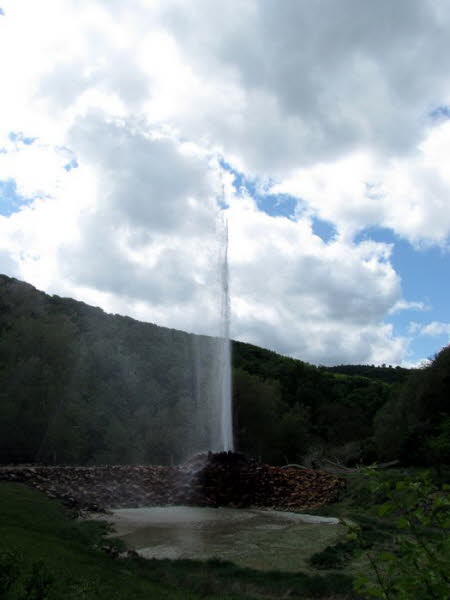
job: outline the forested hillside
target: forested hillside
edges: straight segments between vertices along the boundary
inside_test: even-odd
[[[255,453],[274,462],[295,460],[308,454],[319,459],[325,449],[327,453],[341,454],[344,459],[372,459],[374,450],[371,439],[373,432],[373,420],[377,411],[391,396],[392,387],[382,382],[363,377],[334,374],[298,360],[285,357],[252,345],[235,342],[233,346],[236,416],[236,422],[241,447],[246,451]]]
[[[95,464],[108,463],[141,463],[166,464],[180,461],[193,450],[192,438],[201,439],[205,419],[209,419],[207,401],[214,370],[209,360],[214,339],[139,322],[127,317],[106,314],[101,310],[73,300],[47,295],[27,284],[0,275],[0,462],[30,462]],[[311,461],[324,455],[335,456],[348,463],[398,454],[397,435],[392,433],[389,445],[383,441],[384,423],[388,423],[392,432],[408,391],[397,392],[406,370],[386,369],[397,374],[392,382],[373,368],[356,375],[327,370],[247,344],[233,342],[234,415],[236,442],[239,449],[265,461],[276,463]],[[436,419],[428,425],[437,436],[440,421]],[[414,423],[422,418],[424,410],[417,408]],[[402,450],[410,443],[402,439]]]
[[[412,370],[397,366],[393,367],[392,365],[387,366],[385,365],[378,366],[372,365],[337,365],[339,366],[326,367],[322,366],[320,370],[336,373],[351,375],[361,376],[382,381],[389,384],[402,383],[407,379],[411,371]]]

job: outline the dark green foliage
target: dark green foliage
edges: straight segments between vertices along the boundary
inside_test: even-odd
[[[211,359],[214,339],[138,322],[130,318],[106,314],[101,310],[73,300],[49,296],[11,278],[0,276],[0,462],[35,462],[71,464],[138,463],[168,464],[178,462],[196,450],[191,439],[202,439],[205,422],[210,419],[208,401],[215,366]],[[355,442],[350,460],[357,461],[363,458],[363,446],[373,434],[372,423],[374,414],[390,396],[391,388],[382,381],[327,372],[308,364],[251,345],[233,342],[235,431],[237,448],[271,463],[300,462],[311,446],[334,447]]]
[[[280,441],[281,431],[280,421],[285,408],[280,396],[279,388],[276,383],[270,380],[265,381],[241,369],[235,369],[233,375],[234,403],[234,426],[237,436],[240,450],[267,462],[276,462],[280,460],[276,447]]]
[[[391,396],[393,387],[375,378],[353,376],[330,372],[295,359],[284,357],[265,349],[235,341],[233,347],[233,360],[235,369],[243,370],[260,380],[277,386],[278,394],[282,409],[282,422],[285,429],[285,438],[287,443],[283,450],[283,455],[291,460],[298,459],[306,452],[308,445],[330,446],[334,447],[356,441],[361,442],[361,447],[356,454],[355,460],[363,460],[369,452],[369,439],[373,434],[373,419],[376,413]],[[294,452],[289,448],[294,440],[296,427],[298,427],[298,438]],[[282,426],[281,422],[277,422],[277,427]]]
[[[372,578],[364,574],[357,581],[358,590],[369,597],[408,600],[412,598],[419,600],[428,600],[434,598],[444,600],[450,598],[450,486],[444,486],[440,489],[433,484],[429,474],[394,480],[388,480],[380,474],[368,472],[372,482],[372,489],[375,494],[384,496],[386,501],[378,507],[378,517],[389,520],[396,532],[388,540],[376,546],[367,545],[372,548],[366,555],[373,570]],[[360,532],[360,539],[364,542],[364,532]]]
[[[282,400],[279,382],[270,379],[264,380],[239,368],[235,368],[233,381],[234,397],[234,413],[235,429],[240,450],[256,457],[258,460],[274,464],[280,463],[299,462],[308,449],[311,426],[309,409],[303,405],[296,403],[291,407]]]
[[[296,403],[286,411],[284,413],[281,419],[280,426],[280,437],[276,446],[282,454],[286,463],[299,462],[306,453],[310,443],[311,420],[310,416],[311,412],[309,408],[305,405]]]
[[[207,398],[209,381],[204,378],[201,393],[196,389],[192,374],[194,337],[185,333],[138,322],[126,317],[114,316],[76,301],[48,296],[23,283],[0,276],[0,462],[91,463],[128,463],[151,462],[165,464],[178,461],[189,453],[191,435],[202,434],[194,429],[202,426],[202,418],[194,419],[192,413],[201,416],[208,406],[193,405],[203,398]],[[214,341],[210,338],[201,338],[202,344],[196,356],[200,370],[207,372],[211,353],[208,348]]]
[[[410,373],[410,370],[397,366],[394,367],[390,365],[388,366],[384,365],[380,366],[368,365],[337,365],[339,366],[327,367],[323,366],[319,368],[324,371],[354,376],[358,376],[381,381],[390,384],[403,383],[408,377]]]
[[[436,461],[437,464],[445,463],[450,464],[450,417],[445,417],[443,421],[439,425],[435,434],[429,441],[429,446],[432,458]]]
[[[450,345],[439,352],[430,365],[412,372],[398,394],[383,406],[375,417],[375,438],[380,456],[387,458],[398,458],[407,463],[423,465],[439,463],[450,464],[450,447],[446,422],[450,419]]]

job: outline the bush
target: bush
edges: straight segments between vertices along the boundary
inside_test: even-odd
[[[383,480],[379,474],[371,472],[373,492],[386,496],[387,501],[378,507],[378,513],[380,517],[391,519],[396,529],[396,533],[389,544],[366,553],[373,570],[373,580],[366,576],[359,577],[357,581],[357,589],[367,597],[408,600],[450,599],[450,485],[439,489],[434,486],[428,476],[394,482]]]

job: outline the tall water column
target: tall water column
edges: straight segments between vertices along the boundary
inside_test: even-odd
[[[213,304],[215,335],[190,335],[190,344],[186,358],[190,361],[191,391],[191,402],[189,414],[185,415],[184,427],[177,437],[177,445],[182,449],[181,456],[184,461],[195,453],[211,451],[216,452],[233,450],[232,399],[232,385],[230,323],[231,319],[228,256],[228,224],[222,210],[217,221],[217,231],[214,245],[206,250],[211,252],[214,257],[210,265],[214,272],[208,291]]]
[[[229,239],[228,232],[228,223],[225,216],[223,222],[223,233],[221,265],[221,326],[220,337],[218,343],[219,365],[220,423],[220,449],[224,451],[230,451],[234,449],[233,436],[232,413],[232,384],[231,361],[230,325],[231,317],[229,283],[228,248]]]

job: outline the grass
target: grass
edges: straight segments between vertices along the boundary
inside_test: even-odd
[[[296,573],[284,573],[277,571],[258,571],[237,566],[231,563],[212,560],[205,562],[186,560],[171,561],[167,560],[142,561],[142,567],[146,573],[151,573],[158,581],[175,581],[180,585],[199,592],[207,591],[217,593],[220,589],[232,591],[253,598],[327,598],[331,597],[348,598],[354,598],[352,577],[342,573],[329,573],[325,575],[313,575],[300,572]]]
[[[3,590],[4,597],[16,600],[96,599],[100,600],[157,599],[198,599],[199,595],[188,590],[178,590],[173,586],[151,580],[142,569],[138,568],[130,561],[113,559],[96,547],[104,542],[105,525],[95,522],[79,522],[69,518],[66,512],[58,503],[50,501],[40,493],[17,484],[1,484],[0,489],[0,555],[2,563],[0,567],[0,585],[9,589]]]
[[[7,600],[129,600],[170,599],[249,600],[253,598],[335,598],[348,599],[357,597],[352,593],[352,577],[343,573],[320,574],[265,572],[242,568],[216,560],[206,562],[192,561],[146,560],[138,558],[114,559],[99,548],[104,545],[121,543],[104,537],[108,530],[104,523],[75,521],[72,515],[58,503],[50,500],[40,493],[19,484],[1,483],[0,488],[0,598]]]

